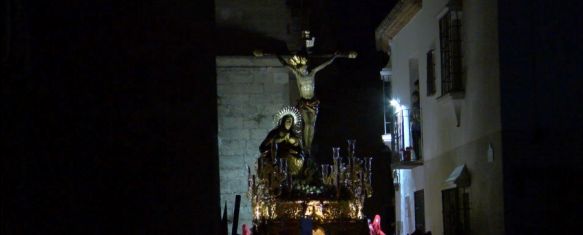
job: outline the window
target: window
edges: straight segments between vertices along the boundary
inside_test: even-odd
[[[427,66],[427,70],[426,68],[427,74],[426,78],[427,88],[427,93],[426,91],[427,96],[431,96],[431,95],[435,94],[436,90],[435,82],[436,78],[435,73],[435,66],[434,51],[433,49],[426,53]]]
[[[392,118],[392,125],[393,123],[392,132],[392,144],[391,148],[396,155],[397,153],[397,161],[411,161],[411,157],[407,151],[407,147],[410,147],[409,126],[409,109],[403,109],[402,106],[399,106],[394,114]]]
[[[452,92],[463,91],[462,76],[462,70],[461,59],[462,55],[461,50],[461,12],[454,9],[449,9],[439,20],[440,41],[441,57],[441,87],[442,95]]]
[[[469,193],[465,192],[464,188],[455,187],[451,189],[443,190],[442,193],[443,220],[444,230],[444,235],[466,235],[470,234],[469,211]]]
[[[414,197],[415,217],[415,228],[418,229],[424,230],[425,229],[425,225],[424,204],[424,193],[423,189],[418,191],[414,192]]]

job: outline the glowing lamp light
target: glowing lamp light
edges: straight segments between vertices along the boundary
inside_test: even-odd
[[[390,133],[386,133],[381,136],[382,138],[383,143],[388,147],[390,148],[391,146],[392,139],[392,135]]]
[[[392,99],[391,101],[390,99],[390,104],[395,110],[395,112],[400,112],[403,108],[405,106],[400,105],[399,101],[394,99]]]
[[[381,136],[382,138],[383,143],[389,147],[390,147],[390,145],[392,141],[392,135],[390,133],[386,133]]]
[[[400,105],[399,106],[399,101],[398,101],[394,99],[390,100],[390,105],[394,107],[399,107]]]
[[[383,142],[391,142],[392,140],[392,135],[389,133],[382,135],[382,138]]]

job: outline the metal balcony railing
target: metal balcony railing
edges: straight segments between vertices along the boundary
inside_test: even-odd
[[[392,156],[393,158],[391,162],[401,164],[406,164],[410,163],[417,166],[421,161],[421,131],[419,119],[415,109],[399,109],[392,117],[392,139],[391,144]],[[404,168],[411,168],[409,165]]]

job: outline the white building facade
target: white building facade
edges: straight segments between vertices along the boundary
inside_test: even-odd
[[[413,232],[417,227],[436,234],[504,234],[504,219],[500,106],[500,78],[499,74],[497,1],[402,0],[397,4],[377,29],[377,46],[391,55],[386,69],[390,70],[392,75],[390,81],[393,107],[392,112],[407,118],[391,118],[393,163],[396,190],[395,201],[397,234],[405,235]],[[416,92],[420,102],[415,102]]]

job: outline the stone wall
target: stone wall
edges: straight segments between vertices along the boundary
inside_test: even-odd
[[[267,57],[262,58],[225,56],[217,58],[218,131],[221,205],[222,208],[227,202],[229,225],[230,232],[233,214],[235,195],[242,195],[239,219],[239,231],[242,224],[251,224],[252,218],[249,200],[246,196],[247,192],[247,175],[246,164],[254,170],[254,164],[259,153],[258,149],[261,141],[273,127],[273,116],[283,105],[289,105],[289,76],[287,70],[274,58]]]

